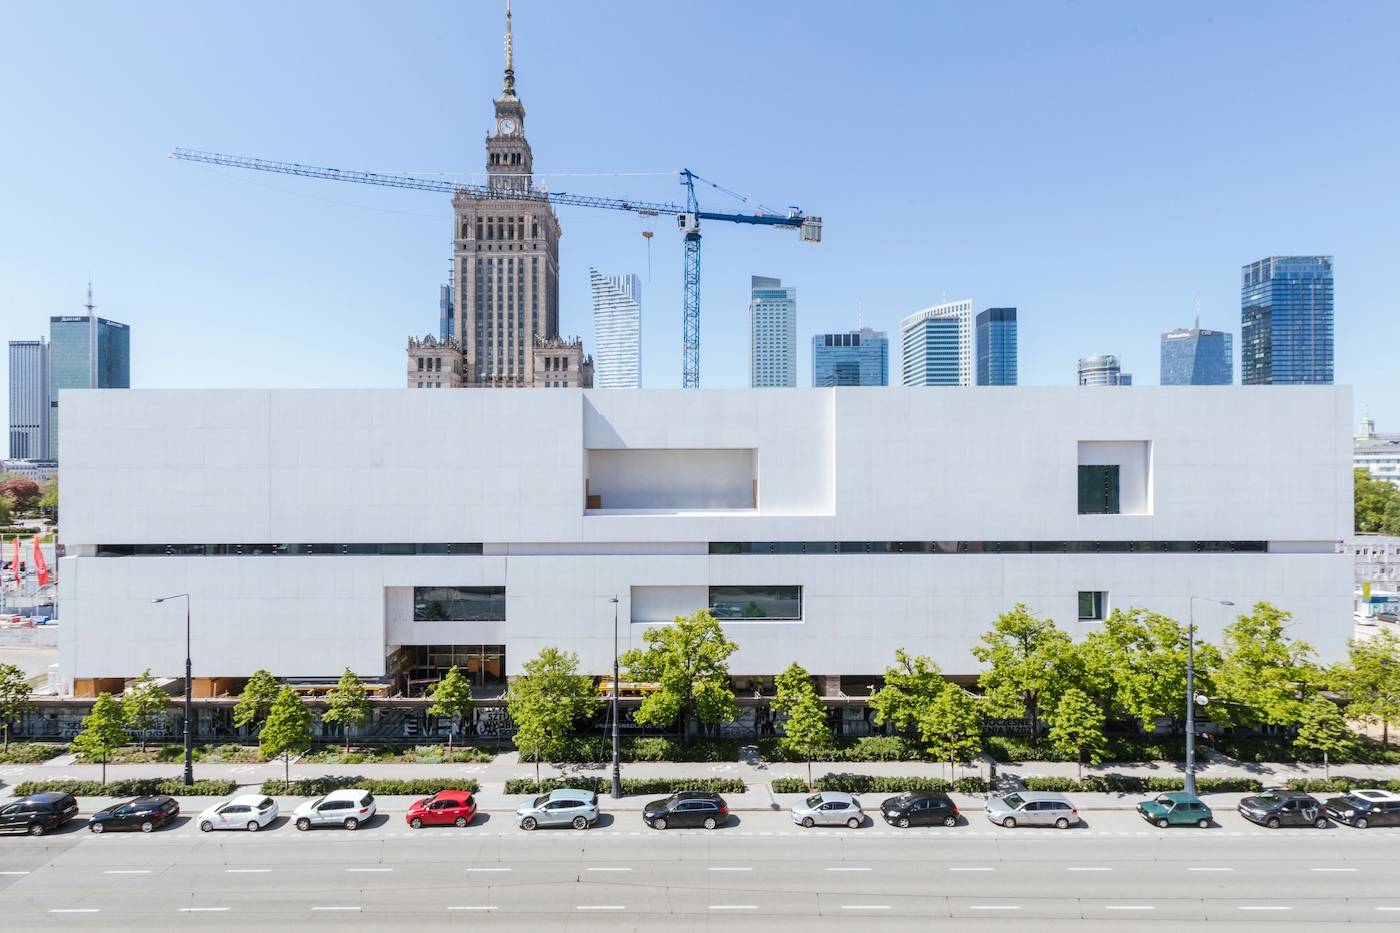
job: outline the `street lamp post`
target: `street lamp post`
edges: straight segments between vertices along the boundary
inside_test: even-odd
[[[612,758],[611,795],[614,799],[622,797],[620,773],[620,747],[619,702],[620,681],[618,643],[618,608],[619,600],[617,596],[612,596],[609,601],[613,604],[614,616],[614,661],[612,701]]]
[[[1192,595],[1189,599],[1188,652],[1186,675],[1186,757],[1184,789],[1188,794],[1195,795],[1197,791],[1195,775],[1195,712],[1196,700],[1194,686],[1194,601],[1199,600],[1211,602],[1227,607],[1235,605],[1232,601]]]
[[[184,749],[184,760],[182,782],[185,787],[193,785],[193,770],[191,722],[192,714],[192,669],[190,639],[190,597],[188,592],[154,599],[152,603],[159,604],[171,599],[184,598],[186,607],[186,640],[184,690],[183,739]]]

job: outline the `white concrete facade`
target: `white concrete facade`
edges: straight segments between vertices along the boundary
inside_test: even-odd
[[[801,617],[791,621],[729,619],[735,675],[776,673],[795,660],[820,674],[877,675],[900,647],[932,655],[948,674],[977,670],[969,650],[998,614],[1020,601],[1079,636],[1090,628],[1076,617],[1079,591],[1103,591],[1109,608],[1143,606],[1185,619],[1191,593],[1232,600],[1242,607],[1266,599],[1295,614],[1295,631],[1328,658],[1341,656],[1351,623],[1352,561],[1335,550],[1351,523],[1351,389],[1325,386],[1131,388],[1119,393],[1086,393],[1075,387],[948,390],[888,388],[427,393],[404,390],[74,391],[64,395],[60,663],[64,679],[181,672],[184,613],[152,597],[190,592],[197,676],[246,676],[262,666],[281,676],[383,675],[387,657],[400,645],[505,645],[508,674],[548,644],[578,652],[586,671],[610,669],[614,594],[618,595],[623,645],[637,644],[646,625],[703,604],[715,586],[800,586]],[[461,555],[97,556],[100,545],[479,542],[481,553]],[[413,586],[504,586],[505,621],[413,621]],[[1267,542],[1264,549],[1196,553],[1030,553],[982,542]],[[1117,450],[1125,463],[1124,514],[1078,514],[1077,466],[1109,460]],[[860,542],[974,542],[988,553],[865,553]],[[804,553],[723,553],[717,542],[812,542]],[[1227,615],[1197,606],[1203,637],[1216,638]]]

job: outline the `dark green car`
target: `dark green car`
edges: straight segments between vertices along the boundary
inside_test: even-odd
[[[1173,825],[1195,825],[1205,829],[1210,825],[1212,814],[1208,806],[1196,796],[1183,791],[1163,793],[1152,800],[1139,802],[1136,807],[1137,811],[1144,819],[1160,828],[1166,828]]]

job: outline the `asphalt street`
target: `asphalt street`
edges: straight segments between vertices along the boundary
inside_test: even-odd
[[[1213,828],[1154,829],[1129,811],[1089,812],[1086,827],[1067,830],[992,827],[977,810],[960,826],[896,830],[876,821],[859,828],[800,829],[782,812],[742,812],[718,830],[647,830],[636,811],[608,814],[591,830],[520,831],[505,810],[479,815],[471,827],[411,830],[397,808],[356,832],[328,829],[299,832],[283,817],[263,832],[198,832],[187,808],[178,823],[149,835],[87,833],[82,816],[51,836],[0,838],[0,928],[108,930],[386,928],[408,924],[427,930],[472,927],[495,930],[835,930],[972,929],[1170,929],[1186,920],[1228,923],[1231,929],[1322,929],[1356,922],[1400,927],[1400,828],[1262,829],[1226,811]]]

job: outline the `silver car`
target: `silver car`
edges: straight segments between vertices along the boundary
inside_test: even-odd
[[[819,825],[845,825],[854,829],[862,825],[865,816],[857,799],[845,792],[820,792],[791,807],[791,815],[793,822],[807,828]]]
[[[599,813],[597,795],[591,791],[575,789],[559,789],[541,796],[517,809],[515,816],[517,826],[528,831],[541,827],[570,825],[581,830],[588,828],[598,821]]]
[[[1078,812],[1063,794],[1048,792],[1016,791],[1000,797],[989,798],[983,809],[991,822],[1011,829],[1019,825],[1034,826],[1053,826],[1064,830],[1079,822]]]

